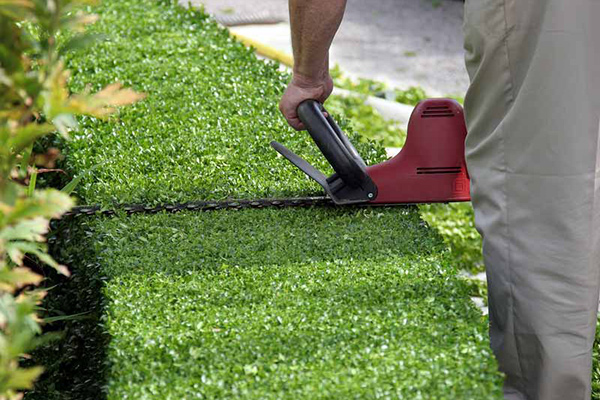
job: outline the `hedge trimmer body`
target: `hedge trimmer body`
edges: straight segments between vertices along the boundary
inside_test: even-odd
[[[418,104],[414,110],[409,121],[406,142],[400,153],[394,157],[380,164],[367,166],[343,132],[318,102],[312,100],[306,101],[299,106],[298,113],[300,119],[319,148],[331,165],[335,173],[328,177],[278,142],[271,142],[272,147],[312,179],[321,185],[329,197],[337,204],[362,204],[385,205],[418,203],[459,202],[470,200],[470,183],[465,161],[465,150],[464,143],[467,134],[463,109],[457,101],[446,99],[429,99]]]

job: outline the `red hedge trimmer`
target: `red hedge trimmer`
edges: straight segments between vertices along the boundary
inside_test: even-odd
[[[320,185],[336,204],[373,204],[386,205],[416,203],[457,202],[470,200],[470,184],[464,156],[464,144],[466,136],[466,129],[463,109],[457,101],[446,99],[429,99],[418,104],[412,113],[408,126],[406,144],[398,155],[383,163],[371,166],[366,165],[346,136],[330,116],[325,117],[323,105],[313,100],[304,101],[298,108],[298,116],[307,128],[308,132],[336,173],[328,177],[278,142],[270,142],[273,148]]]

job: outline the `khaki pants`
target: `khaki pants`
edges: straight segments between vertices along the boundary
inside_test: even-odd
[[[506,399],[590,400],[591,360],[598,306],[600,275],[600,0],[465,0],[465,60],[472,81],[465,104],[469,134],[467,138],[467,161],[472,180],[472,194],[477,227],[483,237],[489,290],[491,344],[502,371],[506,374],[505,395]]]

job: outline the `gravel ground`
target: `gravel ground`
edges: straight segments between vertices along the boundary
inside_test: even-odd
[[[464,65],[462,42],[462,23],[463,3],[454,0],[349,0],[346,15],[332,49],[332,60],[352,75],[381,80],[394,86],[403,88],[413,85],[423,86],[431,95],[463,95],[468,87],[468,78]],[[210,13],[234,15],[267,10],[284,21],[288,21],[287,0],[192,0],[193,4],[203,4]],[[269,44],[282,48],[289,47],[289,33],[285,27],[275,25],[271,29],[266,25],[252,31]]]

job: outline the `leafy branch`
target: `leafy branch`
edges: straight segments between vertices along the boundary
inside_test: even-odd
[[[67,267],[59,264],[48,254],[45,236],[48,232],[50,219],[59,217],[73,206],[74,202],[67,193],[52,189],[39,190],[34,186],[39,167],[50,168],[59,154],[32,155],[33,144],[41,137],[56,132],[66,138],[71,130],[77,129],[76,115],[87,115],[103,119],[119,108],[143,99],[144,95],[115,83],[96,93],[85,92],[74,94],[68,90],[69,71],[65,69],[61,57],[66,52],[89,44],[93,38],[85,33],[85,27],[96,21],[97,17],[83,12],[82,6],[97,3],[92,0],[0,0],[0,400],[15,400],[23,398],[22,391],[31,388],[35,380],[43,371],[42,367],[21,368],[21,361],[35,346],[42,331],[36,311],[46,291],[34,288],[42,282],[42,277],[27,267],[27,257],[33,257],[64,275],[70,275]],[[59,38],[68,31],[68,39],[59,45]]]

